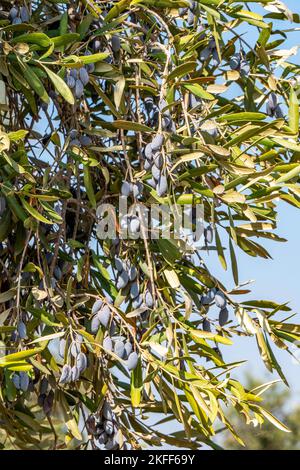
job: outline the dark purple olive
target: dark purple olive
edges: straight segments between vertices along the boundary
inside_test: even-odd
[[[210,57],[211,53],[211,49],[209,47],[205,47],[200,53],[200,59],[201,61],[205,61]]]
[[[120,290],[126,287],[129,281],[129,277],[126,271],[124,271],[120,273],[118,278],[116,287],[119,291]]]
[[[159,197],[160,197],[164,196],[168,189],[168,184],[167,179],[165,175],[161,175],[161,176],[156,187],[156,190]]]
[[[12,7],[9,12],[9,16],[11,20],[14,20],[18,15],[18,9],[16,7]]]
[[[121,190],[121,194],[124,196],[128,197],[130,195],[131,191],[131,184],[129,182],[125,181],[122,183]]]
[[[99,312],[92,318],[91,325],[91,329],[92,333],[97,333],[99,329],[100,325],[100,323]]]
[[[154,106],[154,98],[151,96],[144,98],[144,104],[147,112],[150,113],[152,110]]]
[[[153,165],[151,171],[153,177],[156,181],[160,181],[159,180],[161,176],[161,171],[157,166]]]
[[[111,313],[110,309],[108,305],[104,305],[104,306],[98,314],[100,322],[102,326],[107,327],[111,317]]]
[[[225,296],[222,291],[217,291],[216,295],[215,296],[215,303],[218,308],[223,309],[226,307],[227,302]]]
[[[125,348],[124,346],[126,356],[128,357],[131,353],[133,348],[132,349],[132,345],[128,340],[125,344]]]
[[[147,160],[152,161],[153,151],[151,143],[150,143],[146,145],[145,150],[145,155],[146,159],[149,159]]]
[[[136,281],[137,282],[132,283],[130,290],[130,295],[132,299],[134,299],[139,295],[140,291],[138,282]]]
[[[147,180],[147,182],[152,188],[156,189],[157,183],[154,179],[155,178],[151,178]]]
[[[71,378],[71,367],[67,364],[65,364],[62,369],[62,370],[59,382],[60,383],[62,384],[70,382]]]
[[[76,80],[78,77],[78,69],[74,68],[73,67],[70,71],[70,76],[71,76]]]
[[[22,24],[22,21],[20,17],[17,17],[13,19],[12,22],[13,25]]]
[[[121,341],[116,341],[114,347],[114,353],[119,357],[122,359],[124,357],[125,349],[124,343]]]
[[[19,374],[20,376],[20,389],[25,392],[27,391],[29,384],[29,378],[28,374],[24,372],[20,372]]]
[[[137,276],[137,270],[135,266],[131,266],[128,273],[129,275],[129,279],[131,282],[135,280]]]
[[[20,12],[20,16],[23,23],[28,23],[30,19],[29,11],[28,11],[27,7],[23,6],[22,8],[21,6]]]
[[[105,431],[107,435],[111,436],[114,432],[114,426],[112,421],[108,420],[107,419],[104,423],[103,428],[104,426],[104,431]]]
[[[113,344],[111,338],[108,336],[104,339],[103,344],[104,349],[105,349],[110,352],[113,350]]]
[[[91,312],[93,315],[97,313],[101,308],[103,304],[102,300],[101,299],[97,299],[94,303],[92,308],[92,312]]]
[[[240,67],[241,62],[241,58],[240,53],[235,53],[230,59],[230,68],[233,70],[238,70]]]
[[[113,35],[111,39],[111,44],[113,52],[117,53],[118,52],[120,51],[121,46],[120,37],[117,35]]]
[[[157,134],[154,138],[151,143],[151,147],[153,151],[157,151],[161,149],[164,142],[164,136],[161,134]]]
[[[93,43],[93,51],[96,53],[100,51],[101,49],[101,41],[99,39],[95,39]]]
[[[113,420],[113,413],[111,407],[107,401],[105,401],[102,412],[103,416],[106,420],[111,421]]]
[[[147,291],[145,295],[145,303],[148,308],[153,308],[154,304],[153,296],[152,295],[150,291]]]
[[[76,98],[80,99],[82,96],[84,92],[84,89],[83,84],[80,79],[77,79],[75,85],[75,94]]]
[[[90,137],[85,135],[80,137],[80,141],[81,145],[86,147],[92,145],[92,141]]]
[[[80,375],[80,371],[78,367],[77,366],[73,366],[71,369],[71,381],[74,382],[78,380]]]
[[[27,337],[27,329],[25,324],[23,323],[25,322],[20,321],[18,324],[17,329],[20,339],[26,339]]]
[[[206,229],[205,227],[204,234],[205,241],[207,244],[211,244],[213,241],[213,230],[211,226],[209,225]]]
[[[79,77],[84,86],[89,82],[89,76],[87,71],[85,67],[81,67],[79,70]]]
[[[211,328],[209,320],[205,318],[203,321],[203,330],[207,332],[211,332]]]
[[[161,153],[159,152],[155,154],[153,158],[154,163],[157,168],[161,169],[163,165],[163,157]]]
[[[134,299],[132,303],[132,305],[133,309],[137,309],[141,306],[143,302],[143,298],[142,295],[140,295]]]
[[[229,313],[227,308],[226,307],[222,309],[219,314],[219,324],[222,328],[227,322],[229,317]]]
[[[142,195],[143,191],[143,184],[140,182],[133,184],[132,187],[133,196],[136,198]]]
[[[16,389],[20,389],[20,376],[18,374],[14,374],[12,377],[12,381]]]
[[[76,360],[76,365],[80,372],[83,372],[87,367],[87,358],[85,354],[81,352],[77,357]]]
[[[138,217],[133,217],[130,222],[129,227],[131,233],[134,234],[138,233],[140,229],[140,219],[139,221]]]
[[[242,60],[240,66],[240,72],[243,77],[247,77],[249,75],[250,71],[250,65],[246,60]]]
[[[137,367],[138,361],[139,358],[137,353],[134,350],[129,356],[126,363],[127,365],[127,367],[130,371],[135,369]]]

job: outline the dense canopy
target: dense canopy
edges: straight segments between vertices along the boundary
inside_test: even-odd
[[[276,231],[277,205],[280,201],[300,208],[299,84],[299,68],[292,60],[298,48],[288,48],[285,41],[300,17],[287,9],[281,1],[187,0],[88,0],[2,1],[0,12],[0,446],[9,449],[134,449],[165,445],[196,449],[205,444],[216,449],[215,431],[226,426],[241,444],[228,419],[226,408],[231,407],[250,425],[259,426],[267,419],[285,432],[287,427],[268,412],[261,395],[271,384],[249,391],[231,375],[239,363],[227,364],[221,355],[225,348],[234,348],[235,336],[253,336],[266,367],[287,382],[276,357],[276,348],[286,349],[300,338],[300,325],[292,323],[289,305],[278,305],[275,300],[253,299],[250,288],[239,279],[238,262],[241,251],[252,257],[271,258],[264,246],[265,240],[284,241]],[[137,213],[116,221],[114,237],[101,237],[104,219],[100,207],[108,203],[118,217],[120,196],[146,210],[154,204],[163,204],[170,216],[170,238],[152,238]],[[202,246],[191,250],[183,236],[177,237],[173,209],[176,205],[189,207],[194,226],[197,222],[196,205],[203,207],[204,234]],[[212,256],[226,270],[232,270],[232,283],[228,287],[206,267]],[[121,237],[122,228],[129,227],[131,237]]]

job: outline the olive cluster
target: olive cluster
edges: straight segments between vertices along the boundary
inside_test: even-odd
[[[181,17],[185,17],[187,14],[187,22],[189,26],[194,25],[195,21],[197,12],[197,2],[192,0],[188,0],[189,4],[189,7],[180,8],[179,10],[179,14]]]
[[[210,39],[208,44],[200,53],[200,59],[203,63],[204,62],[209,59],[211,59],[210,61],[211,65],[215,67],[219,65],[220,61],[220,60],[215,39],[211,38],[213,39]]]
[[[219,316],[219,323],[221,327],[225,325],[228,320],[229,314],[227,306],[227,300],[223,292],[216,288],[211,288],[206,294],[201,297],[201,302],[203,306],[208,306],[214,303],[216,307],[220,309]],[[203,321],[203,328],[206,332],[211,330],[209,321],[206,317]]]
[[[120,359],[125,360],[125,364],[129,370],[135,369],[138,363],[138,354],[133,350],[131,342],[127,340],[124,336],[114,336],[116,326],[113,322],[110,308],[108,304],[104,304],[101,299],[97,299],[92,308],[92,314],[93,316],[91,324],[91,331],[96,334],[101,324],[106,329],[110,328],[103,342],[103,346],[106,351],[115,353]],[[132,268],[132,277],[135,279],[137,275],[136,269]],[[123,271],[128,275],[123,266],[126,266],[122,264]]]
[[[271,117],[282,118],[284,117],[282,110],[279,104],[278,103],[278,99],[275,93],[274,94],[273,92],[269,95],[268,100],[266,107],[267,114]]]
[[[21,7],[15,6],[14,6],[10,9],[9,13],[9,17],[13,25],[24,23],[28,23],[30,19],[30,15],[28,10],[26,6],[25,5]]]
[[[125,289],[129,284],[129,293],[133,308],[136,309],[142,306],[143,302],[145,307],[149,308],[153,308],[154,304],[153,296],[148,288],[146,290],[143,295],[140,289],[140,285],[137,279],[137,271],[136,267],[131,265],[131,264],[128,260],[124,261],[117,256],[115,260],[115,265],[117,272],[117,283],[116,285],[117,289]]]
[[[129,261],[130,260],[122,261],[118,256],[115,260],[115,265],[117,273],[117,279],[116,288],[119,290],[124,289],[130,282],[135,283],[132,285],[137,285],[137,281],[136,280],[138,272],[137,271],[136,267],[132,265]]]
[[[129,371],[133,370],[137,367],[139,357],[137,353],[133,349],[131,342],[126,339],[125,337],[121,336],[116,336],[110,337],[109,335],[104,338],[103,345],[104,349],[109,352],[113,352],[117,356],[125,361],[125,364]]]
[[[122,196],[128,197],[132,194],[134,198],[138,198],[138,197],[142,196],[143,192],[143,184],[140,182],[134,183],[130,183],[127,181],[123,181],[121,188],[121,192]]]
[[[92,145],[92,140],[89,136],[85,135],[79,135],[79,133],[76,129],[72,129],[70,132],[69,137],[70,135],[70,147],[74,146],[81,147],[79,146],[87,147],[91,145]]]
[[[231,57],[230,62],[230,67],[232,70],[236,70],[240,72],[241,76],[245,77],[249,75],[250,71],[250,65],[248,61],[246,60],[244,51],[242,49],[240,52],[236,53]]]
[[[54,393],[52,389],[48,392],[49,385],[48,380],[44,377],[41,381],[40,383],[38,400],[38,404],[42,407],[45,414],[48,415],[50,412],[52,408],[54,399]]]
[[[67,84],[72,90],[75,97],[79,100],[84,94],[84,90],[85,86],[89,83],[89,73],[92,73],[94,70],[94,64],[92,63],[79,68],[74,68],[69,71],[66,76],[65,80]]]
[[[168,188],[168,184],[166,174],[164,167],[164,161],[163,156],[161,150],[164,142],[164,138],[163,134],[156,134],[152,141],[146,145],[144,152],[145,158],[144,167],[146,171],[151,170],[152,178],[148,180],[148,184],[152,187],[156,189],[158,196],[161,197],[166,193]]]
[[[87,357],[81,350],[82,337],[80,335],[76,335],[76,337],[71,343],[69,348],[70,354],[73,359],[73,365],[68,364],[64,364],[59,381],[60,384],[63,384],[77,381],[82,373],[84,372],[88,365]],[[60,342],[60,355],[64,357],[64,353],[66,345],[66,341],[64,340]]]
[[[14,373],[12,377],[12,381],[17,390],[21,390],[25,392],[28,390],[30,382],[30,378],[28,374],[26,372],[20,371],[22,372]]]
[[[92,308],[92,315],[93,317],[91,323],[91,330],[94,334],[98,332],[100,325],[105,326],[103,327],[107,328],[111,322],[111,310],[108,304],[104,303],[101,299],[97,299],[99,300],[96,300]]]
[[[91,415],[87,420],[86,425],[88,433],[92,437],[92,441],[95,447],[101,450],[128,450],[129,448],[119,427],[116,417],[111,408],[110,404],[106,401],[105,401],[100,415],[96,414]]]

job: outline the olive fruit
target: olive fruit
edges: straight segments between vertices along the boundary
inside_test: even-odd
[[[156,151],[160,150],[164,142],[164,136],[161,134],[156,134],[156,135],[152,141],[151,144],[151,149],[154,151]]]
[[[71,369],[71,381],[75,382],[77,379],[78,381],[78,379],[80,375],[80,371],[78,367],[77,366],[73,366]]]
[[[108,336],[104,339],[103,344],[104,349],[105,349],[110,352],[113,350],[113,344],[111,338]]]
[[[89,82],[89,76],[87,71],[85,67],[81,67],[79,70],[79,77],[81,81],[84,86]]]
[[[167,192],[168,186],[167,179],[165,175],[161,175],[161,177],[160,177],[157,185],[156,188],[157,193],[159,197],[161,197]]]
[[[215,303],[218,308],[223,309],[225,308],[227,303],[226,299],[224,295],[221,291],[217,291],[217,292],[215,296]]]
[[[93,305],[92,309],[92,313],[93,315],[97,313],[101,308],[103,304],[102,300],[100,299],[98,299],[98,301],[97,299]]]
[[[103,406],[103,411],[102,409],[103,417],[107,420],[112,421],[113,419],[113,415],[111,407],[107,401],[106,400]]]
[[[229,313],[227,308],[226,307],[221,310],[220,309],[219,318],[219,324],[222,328],[227,322],[229,317]]]
[[[205,318],[203,321],[203,330],[207,332],[210,332],[211,330],[211,328],[209,320]]]
[[[16,374],[15,373],[12,377],[12,381],[16,388],[16,389],[20,389],[20,376]]]
[[[111,317],[111,313],[110,309],[108,305],[105,305],[102,309],[97,315],[99,316],[100,323],[105,327],[107,327]]]
[[[14,20],[18,15],[18,9],[16,7],[12,7],[9,12],[9,16],[11,20]]]
[[[82,82],[80,81],[82,80],[77,79],[75,83],[75,94],[76,98],[80,99],[82,96],[84,92],[84,87]]]
[[[28,10],[25,6],[22,6],[20,10],[20,16],[23,23],[25,23],[29,22],[30,18],[30,16]]]
[[[87,367],[87,358],[85,354],[81,352],[80,352],[77,357],[76,360],[76,365],[80,372],[83,372]]]
[[[124,355],[125,349],[124,343],[121,341],[116,341],[114,347],[114,352],[116,355],[122,359]]]
[[[19,374],[20,376],[20,389],[23,391],[27,391],[29,384],[29,378],[28,374],[24,372],[20,372]]]
[[[27,337],[27,333],[26,324],[25,326],[24,322],[20,321],[18,324],[17,330],[20,338],[22,339],[26,339]]]
[[[65,364],[62,369],[61,375],[60,378],[59,383],[61,383],[61,384],[70,382],[71,378],[71,367],[67,364]]]
[[[111,44],[113,52],[117,53],[118,52],[120,51],[121,46],[120,37],[117,35],[113,35],[111,39]]]
[[[107,419],[104,423],[103,428],[104,426],[104,430],[110,437],[114,432],[114,426],[112,421],[108,420]]]
[[[121,188],[121,194],[124,196],[128,197],[130,195],[131,191],[131,187],[130,183],[129,183],[126,181],[124,181]]]
[[[137,367],[138,361],[138,355],[135,351],[131,353],[130,354],[127,360],[127,367],[130,371],[135,369]]]

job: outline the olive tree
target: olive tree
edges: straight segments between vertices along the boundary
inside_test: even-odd
[[[263,240],[284,241],[276,231],[278,202],[300,207],[298,67],[291,59],[297,49],[288,49],[285,42],[291,29],[286,21],[299,23],[300,19],[279,1],[190,0],[86,0],[2,1],[0,13],[0,109],[1,123],[0,146],[0,441],[3,448],[32,449],[135,449],[166,445],[195,449],[204,444],[216,449],[215,431],[224,426],[241,442],[228,418],[226,408],[231,407],[249,425],[262,425],[265,419],[286,432],[287,428],[262,405],[262,394],[269,384],[250,391],[230,375],[239,363],[227,364],[221,351],[234,346],[235,336],[252,337],[267,368],[286,380],[274,352],[300,339],[300,325],[289,322],[292,309],[273,300],[252,299],[249,288],[239,279],[238,262],[241,251],[252,257],[270,258]],[[208,269],[207,260],[215,256],[215,262],[232,271],[231,288]],[[191,223],[192,239],[178,229],[177,214],[183,208]],[[166,221],[150,227],[144,222],[152,207],[159,207]],[[202,236],[197,237],[194,230],[201,220]],[[126,201],[128,209],[120,218],[122,202]],[[158,233],[159,226],[168,231],[168,237]]]

